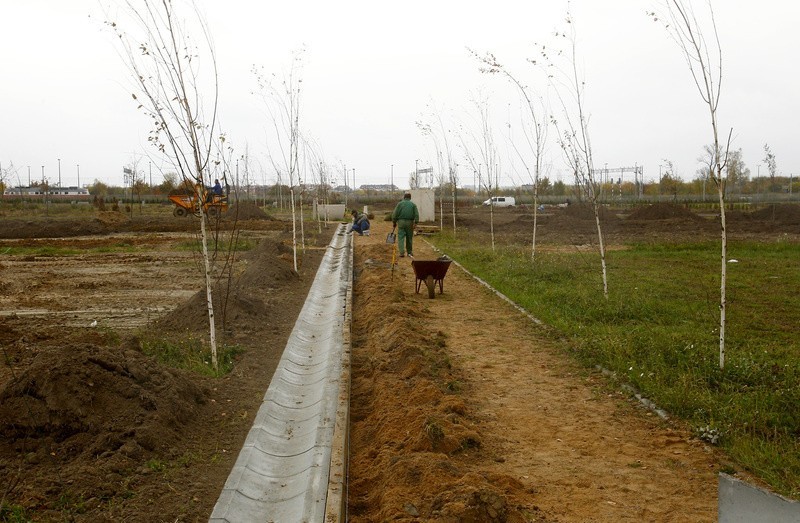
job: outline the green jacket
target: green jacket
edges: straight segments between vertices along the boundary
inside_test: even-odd
[[[416,204],[409,200],[403,199],[396,206],[392,214],[392,222],[395,223],[400,220],[405,220],[412,221],[415,223],[419,223],[419,213]]]

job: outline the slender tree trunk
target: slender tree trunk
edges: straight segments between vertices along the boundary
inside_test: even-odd
[[[720,295],[720,302],[719,306],[720,310],[719,341],[719,365],[721,369],[724,368],[725,356],[725,338],[726,316],[726,290],[727,268],[727,240],[726,219],[724,199],[724,193],[720,184],[719,196],[721,229],[721,272]]]
[[[300,230],[301,232],[301,250],[304,254],[305,250],[305,245],[304,226],[303,205],[303,201],[302,192],[300,193],[299,204]]]
[[[491,195],[491,193],[489,194],[490,204],[490,231],[492,251],[495,252],[495,236],[494,232],[493,211],[494,207]]]
[[[211,267],[207,243],[206,213],[202,209],[202,203],[201,205],[200,221],[202,252],[204,266],[206,289],[207,307],[209,320],[210,338],[210,345],[212,357],[212,365],[215,371],[218,371],[217,345],[216,341],[215,324],[215,319],[212,295],[212,280]]]
[[[456,237],[456,184],[454,180],[453,180],[451,188],[452,202],[453,208],[452,206],[453,229],[453,236]]]
[[[532,243],[531,260],[535,260],[536,250],[536,235],[537,231],[538,209],[538,180],[534,187],[534,199],[533,204],[534,206],[532,239]]]
[[[596,201],[593,200],[593,205],[599,243],[599,249],[601,261],[602,278],[603,284],[604,297],[608,300],[608,288],[607,271],[605,251],[604,243],[600,221],[599,210]]]
[[[601,259],[601,268],[603,285],[604,297],[608,300],[608,284],[607,273],[606,256],[604,242],[600,220],[600,212],[593,178],[590,176],[587,181],[589,194],[589,198],[591,202],[596,224],[598,238],[600,259]]]
[[[296,215],[295,206],[294,191],[293,186],[290,190],[291,207],[293,234],[292,233],[293,253],[293,267],[296,273],[298,271],[297,258],[297,230]]]
[[[443,218],[444,214],[443,199],[444,186],[443,183],[440,183],[440,231],[443,230]]]

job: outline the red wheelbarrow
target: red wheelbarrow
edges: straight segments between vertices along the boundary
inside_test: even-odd
[[[438,281],[440,294],[443,294],[443,281],[452,260],[444,256],[436,260],[413,260],[412,263],[416,278],[416,293],[420,292],[421,285],[424,281],[428,290],[428,298],[435,298],[435,290],[436,284]]]

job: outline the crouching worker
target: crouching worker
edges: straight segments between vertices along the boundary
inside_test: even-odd
[[[352,211],[353,223],[351,229],[352,231],[356,232],[360,235],[369,234],[370,224],[369,220],[366,214],[354,210]]]

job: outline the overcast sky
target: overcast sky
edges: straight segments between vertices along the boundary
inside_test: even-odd
[[[448,124],[470,121],[478,92],[489,97],[495,124],[495,139],[503,163],[501,185],[527,182],[505,136],[521,136],[518,95],[499,77],[483,75],[465,48],[491,52],[522,80],[547,92],[525,59],[536,55],[535,43],[555,43],[554,32],[564,27],[566,1],[411,1],[401,2],[296,0],[292,1],[197,0],[212,32],[219,62],[221,87],[220,119],[229,139],[241,154],[247,143],[257,178],[274,184],[275,176],[267,159],[268,124],[251,69],[255,64],[278,74],[287,68],[293,50],[305,45],[301,129],[318,143],[327,162],[341,171],[342,165],[356,169],[356,184],[389,182],[392,171],[396,185],[407,188],[409,172],[434,160],[430,144],[415,125],[435,106]],[[43,178],[57,184],[60,158],[62,186],[95,181],[122,184],[122,167],[139,158],[139,168],[159,184],[164,163],[146,143],[149,121],[131,100],[130,77],[102,23],[104,17],[97,0],[0,0],[0,164],[17,168],[14,185]],[[579,64],[583,72],[596,167],[644,166],[645,180],[656,180],[665,158],[672,161],[682,179],[693,179],[704,144],[711,143],[709,117],[681,54],[664,29],[644,14],[658,4],[644,0],[574,0],[571,5],[577,28]],[[740,149],[752,175],[765,174],[764,143],[775,153],[779,173],[800,175],[800,71],[798,67],[800,2],[729,0],[714,2],[723,56],[723,86],[718,118],[725,135],[733,128],[732,148]],[[553,143],[547,154],[552,179],[570,180],[559,150]],[[459,158],[461,184],[471,184],[472,173]],[[694,0],[697,12],[707,10],[705,0]]]

